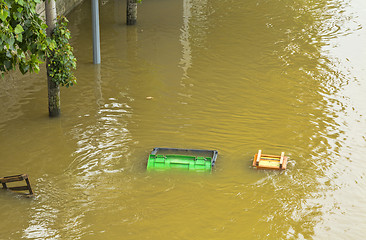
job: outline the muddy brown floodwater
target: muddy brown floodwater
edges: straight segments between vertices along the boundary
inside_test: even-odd
[[[138,7],[138,25],[130,27],[125,26],[125,1],[100,1],[101,46],[102,63],[98,66],[92,65],[92,45],[90,1],[86,1],[68,15],[73,45],[78,62],[77,86],[61,91],[62,117],[55,119],[48,119],[45,72],[23,76],[13,73],[0,80],[0,176],[28,173],[36,196],[31,200],[6,191],[0,193],[0,239],[253,239],[363,239],[366,233],[366,76],[366,2],[362,0],[321,0],[317,1],[263,0],[232,1],[226,0],[144,0]],[[153,147],[216,149],[220,153],[212,174],[146,173],[146,159]],[[279,154],[283,150],[290,158],[286,171],[258,171],[250,167],[250,160],[260,148],[265,153]]]

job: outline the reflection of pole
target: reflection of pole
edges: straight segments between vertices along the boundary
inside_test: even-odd
[[[96,65],[98,66],[95,66],[95,72],[96,90],[95,89],[96,97],[96,102],[98,106],[98,110],[104,103],[104,101],[102,91],[102,86],[101,88],[102,83],[101,76],[100,65]]]
[[[180,63],[182,64],[182,68],[184,72],[184,77],[188,77],[187,73],[189,68],[191,67],[192,56],[191,55],[191,48],[189,40],[190,36],[189,29],[189,25],[190,19],[192,16],[191,10],[192,6],[192,4],[191,0],[183,0],[183,25],[181,34],[180,39],[180,41],[183,47],[182,56]]]
[[[98,0],[92,0],[92,21],[93,41],[93,63],[95,64],[99,64],[101,63],[100,54],[100,42],[99,23],[99,11]]]

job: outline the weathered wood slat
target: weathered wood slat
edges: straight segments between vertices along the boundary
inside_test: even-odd
[[[25,180],[27,184],[27,187],[29,191],[29,194],[32,195],[33,195],[33,191],[30,184],[29,178],[25,179]]]
[[[282,169],[284,158],[284,154],[286,153],[282,152],[281,154],[280,163],[280,169]]]
[[[258,166],[261,156],[261,150],[259,150],[257,156],[256,163]]]
[[[8,187],[9,190],[16,191],[22,191],[29,190],[28,187],[29,186],[19,186],[15,187]]]
[[[29,177],[25,174],[21,174],[21,175],[8,176],[6,177],[0,178],[0,182],[2,183],[6,183],[20,181],[27,179]]]

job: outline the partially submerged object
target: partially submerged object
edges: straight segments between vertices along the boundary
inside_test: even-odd
[[[258,169],[271,169],[284,170],[286,169],[288,157],[284,155],[286,153],[282,152],[280,156],[276,155],[272,155],[262,154],[261,150],[260,149],[257,154],[255,154],[253,161],[253,167],[255,167]]]
[[[27,174],[19,174],[21,175],[8,176],[0,178],[0,182],[2,183],[3,189],[8,189],[10,190],[19,192],[20,191],[26,191],[30,193],[26,194],[31,196],[33,195],[33,191],[31,187],[29,179]],[[26,184],[25,186],[15,186],[11,187],[6,184],[8,183],[22,181],[24,180]]]
[[[147,166],[147,170],[159,170],[178,169],[199,172],[207,172],[211,171],[216,161],[218,153],[216,150],[207,150],[189,149],[167,148],[154,148],[150,154],[148,158]]]

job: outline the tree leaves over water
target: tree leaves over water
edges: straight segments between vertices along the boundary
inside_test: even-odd
[[[49,73],[53,81],[60,85],[68,87],[77,82],[71,70],[76,68],[76,60],[73,54],[73,50],[69,43],[70,33],[67,27],[67,19],[63,17],[59,18],[51,38],[47,37],[46,32],[47,26],[36,11],[36,5],[41,3],[41,0],[0,0],[0,69],[2,77],[4,73],[18,68],[22,74],[29,72],[38,72],[40,64],[48,57],[50,61],[49,67]]]
[[[46,31],[47,25],[43,24],[42,20],[35,10],[38,3],[40,3],[40,0],[0,0],[0,69],[3,73],[14,69],[18,66],[19,70],[24,74],[29,71],[32,72],[39,72],[39,65],[44,57],[45,51],[47,47],[46,40]]]
[[[68,87],[76,83],[76,79],[73,74],[72,70],[76,68],[76,59],[73,54],[73,49],[69,43],[69,40],[71,36],[69,31],[67,27],[68,20],[64,17],[59,17],[54,30],[51,37],[51,40],[48,41],[48,50],[46,54],[49,60],[48,65],[48,74],[54,81],[60,85]]]

